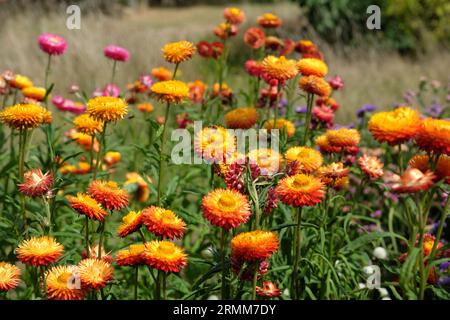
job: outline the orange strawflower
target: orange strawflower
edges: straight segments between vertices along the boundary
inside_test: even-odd
[[[141,211],[130,211],[129,213],[122,218],[122,222],[120,226],[118,227],[117,232],[118,236],[123,238],[136,231],[141,227],[142,223],[142,216],[143,216]]]
[[[313,206],[321,202],[325,195],[324,185],[319,178],[304,174],[297,174],[282,179],[278,183],[276,190],[280,200],[287,205],[291,205],[296,207]]]
[[[18,89],[23,89],[28,87],[32,87],[33,85],[32,81],[27,77],[19,74],[17,74],[8,82],[11,87]]]
[[[189,59],[193,56],[196,51],[196,47],[193,43],[186,41],[180,41],[178,42],[174,42],[166,44],[162,49],[163,54],[164,58],[167,62],[176,64],[180,63]]]
[[[281,167],[282,157],[278,152],[272,149],[268,148],[261,148],[259,149],[255,149],[251,151],[247,155],[251,164],[256,164],[261,170],[261,175],[273,175],[277,173]]]
[[[113,97],[109,96],[101,96],[90,99],[87,104],[87,112],[89,116],[98,121],[106,123],[110,122],[114,122],[120,120],[124,118],[128,111],[128,107],[126,101],[120,98]]]
[[[16,251],[17,258],[24,263],[32,265],[36,267],[41,266],[47,266],[51,263],[58,261],[62,256],[64,249],[63,245],[59,244],[53,237],[43,236],[41,237],[33,237],[28,240],[24,240],[18,247]]]
[[[0,262],[0,292],[5,292],[16,288],[18,285],[20,281],[20,275],[21,273],[19,268],[14,265],[11,264],[6,262]]]
[[[277,286],[276,284],[270,281],[263,281],[263,285],[262,287],[256,286],[256,291],[257,295],[262,297],[269,298],[279,297],[281,295],[281,291]]]
[[[294,136],[295,132],[295,126],[291,121],[284,119],[277,119],[275,124],[275,119],[270,119],[264,122],[264,128],[268,130],[269,133],[272,129],[278,129],[281,131],[285,130],[288,137],[290,137]]]
[[[153,68],[151,72],[151,75],[160,81],[166,81],[172,79],[172,72],[166,68],[164,67],[159,67],[157,68]]]
[[[266,57],[262,62],[262,66],[263,70],[271,79],[275,79],[280,81],[284,81],[292,78],[296,76],[298,72],[297,69],[295,60],[286,59],[284,56],[279,57],[279,58],[271,55]]]
[[[265,28],[277,28],[281,26],[282,24],[282,20],[278,17],[275,15],[271,13],[266,13],[257,18],[257,23],[261,26]]]
[[[104,156],[103,161],[109,166],[111,166],[117,163],[121,160],[121,153],[116,151],[108,151]]]
[[[326,131],[326,135],[328,143],[336,147],[352,147],[357,146],[361,138],[359,132],[355,129],[339,128],[341,129],[329,130]]]
[[[443,119],[437,119],[427,118],[422,121],[416,138],[416,142],[419,147],[423,150],[428,152],[432,152],[436,154],[441,154],[450,155],[450,121]]]
[[[325,134],[318,136],[315,140],[315,144],[319,147],[322,152],[329,153],[340,153],[342,149],[342,148],[337,146],[331,145],[327,138],[326,134]]]
[[[400,107],[392,111],[382,112],[375,113],[370,119],[368,123],[368,129],[376,140],[381,143],[386,142],[391,145],[395,145],[400,144],[409,140],[416,136],[420,128],[421,121],[419,112],[408,107]]]
[[[88,191],[89,194],[104,207],[109,210],[120,210],[128,206],[129,196],[126,190],[120,188],[116,182],[112,181],[108,181],[94,180],[90,185]]]
[[[383,176],[383,169],[384,165],[377,157],[364,154],[364,155],[359,158],[358,160],[358,164],[362,171],[368,175],[371,179],[377,179]]]
[[[248,129],[252,127],[256,124],[259,116],[256,108],[250,107],[244,107],[242,108],[237,108],[232,110],[225,114],[224,119],[227,127],[234,129]]]
[[[206,92],[207,86],[205,83],[200,80],[196,80],[193,82],[188,83],[189,91],[189,98],[192,102],[196,103],[200,103],[203,101],[205,92]]]
[[[81,300],[85,297],[86,291],[82,289],[80,283],[77,282],[77,278],[79,274],[79,267],[70,265],[72,266],[56,266],[47,271],[46,276],[46,281],[47,293],[48,299],[53,300]]]
[[[233,258],[239,261],[248,261],[263,260],[269,258],[274,252],[278,250],[279,246],[279,241],[277,236],[274,232],[268,231],[256,230],[254,231],[241,233],[234,237],[231,241],[231,254]]]
[[[148,200],[150,192],[148,183],[136,172],[130,172],[126,174],[126,182],[124,183],[125,189],[129,186],[135,185],[136,187],[134,194],[135,197],[138,202],[145,202]],[[152,182],[151,178],[147,176],[146,178],[147,178],[150,183]]]
[[[328,97],[331,93],[332,89],[328,82],[323,79],[323,78],[315,76],[316,75],[312,75],[308,76],[302,76],[299,82],[299,85],[301,89],[309,93],[317,95],[323,97]]]
[[[439,180],[445,180],[446,184],[450,184],[450,157],[445,155],[440,155],[436,164],[435,167],[434,173]],[[409,163],[409,167],[418,169],[423,172],[430,170],[432,170],[432,166],[429,159],[429,155],[417,155],[410,159]]]
[[[90,196],[86,194],[81,193],[77,193],[77,197],[69,196],[68,199],[71,207],[75,210],[80,214],[84,215],[91,219],[99,221],[104,221],[106,216],[108,215],[108,212],[102,208],[100,204],[96,200]]]
[[[224,8],[224,17],[228,23],[237,25],[243,23],[245,19],[245,13],[241,10],[238,8],[234,7]]]
[[[23,183],[18,185],[20,192],[28,196],[33,197],[39,197],[44,195],[48,193],[52,186],[54,181],[53,176],[50,172],[42,173],[41,169],[34,169],[24,173]]]
[[[32,129],[38,127],[43,124],[52,122],[52,117],[51,113],[44,108],[38,105],[34,104],[16,104],[16,105],[8,107],[0,111],[0,121],[8,126],[13,129],[23,130],[24,129]]]
[[[99,143],[97,139],[92,139],[92,136],[84,133],[79,132],[75,129],[68,130],[65,134],[68,138],[73,140],[80,146],[84,149],[88,151],[90,151],[92,147],[95,153],[99,151]]]
[[[220,163],[225,162],[229,159],[234,155],[236,149],[235,140],[235,136],[224,128],[222,127],[206,127],[196,134],[194,141],[194,149],[197,154],[201,157],[209,162]]]
[[[46,96],[46,89],[41,87],[37,87],[31,86],[22,89],[22,94],[27,98],[39,101],[43,101],[45,96]]]
[[[323,158],[320,152],[314,149],[306,147],[291,147],[286,151],[285,156],[286,162],[288,165],[292,164],[292,170],[293,174],[302,173],[311,173],[317,170],[323,163]]]
[[[228,189],[215,189],[202,198],[202,207],[203,215],[212,225],[227,229],[235,228],[248,221],[251,214],[251,210],[248,198],[244,195],[234,190]]]
[[[389,182],[393,191],[397,193],[414,193],[427,190],[434,184],[435,176],[432,172],[428,171],[424,173],[418,169],[412,168],[408,168],[403,174],[402,176],[394,175]]]
[[[78,265],[80,277],[81,284],[83,288],[95,289],[96,290],[103,288],[112,280],[114,270],[110,263],[103,260],[89,258],[81,261]]]
[[[143,256],[142,256],[145,249],[145,248],[144,244],[131,244],[128,249],[120,250],[116,255],[116,261],[118,265],[123,266],[134,266],[144,264]]]
[[[152,241],[145,244],[145,249],[142,256],[146,264],[151,267],[165,272],[178,272],[187,265],[187,255],[182,248],[178,246],[174,243],[167,241]]]
[[[137,105],[137,109],[140,111],[144,113],[150,113],[154,111],[154,107],[151,103],[147,102],[145,103],[141,103]]]
[[[183,82],[178,80],[170,80],[166,81],[161,81],[156,83],[152,85],[151,89],[152,93],[156,96],[156,99],[163,102],[172,103],[179,103],[183,100],[188,97],[189,93],[189,89],[187,85]]]
[[[297,66],[300,73],[304,76],[308,76],[312,75],[323,78],[328,72],[328,68],[327,64],[323,61],[319,59],[313,58],[303,58],[298,61]]]
[[[88,114],[83,114],[74,118],[73,122],[76,129],[80,132],[91,136],[97,133],[98,133],[102,132],[103,128],[103,122],[97,120],[93,118]]]
[[[172,239],[177,238],[181,238],[185,232],[186,226],[185,222],[174,213],[173,211],[155,206],[150,207],[146,208],[142,211],[142,223],[146,226],[148,230],[156,235],[164,238],[168,238]]]

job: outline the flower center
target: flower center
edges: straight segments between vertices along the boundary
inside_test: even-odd
[[[293,187],[297,189],[300,189],[307,185],[308,185],[309,182],[307,178],[303,176],[296,176],[292,182]]]
[[[173,245],[170,243],[160,243],[159,250],[161,253],[166,254],[172,254],[174,252]]]
[[[235,198],[229,195],[222,195],[218,201],[221,207],[222,207],[225,209],[234,209],[236,204]]]

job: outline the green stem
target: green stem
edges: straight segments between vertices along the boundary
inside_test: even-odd
[[[45,195],[43,195],[42,198],[45,208],[46,215],[48,227],[48,234],[51,234],[52,232],[52,216],[50,208],[49,202]]]
[[[96,163],[95,163],[93,175],[93,180],[95,180],[97,176],[97,173],[101,163],[101,157],[103,152],[106,151],[106,134],[107,124],[105,121],[103,128],[103,130],[101,134],[101,142],[99,145],[99,149],[97,153]],[[92,151],[94,148],[94,143],[92,143],[91,148]]]
[[[295,241],[294,246],[295,250],[294,255],[294,262],[292,276],[292,294],[294,299],[298,299],[299,290],[298,281],[298,273],[299,261],[301,257],[301,225],[302,211],[302,207],[299,207],[298,210],[297,215],[297,219],[295,229]]]
[[[307,96],[307,109],[305,121],[305,130],[304,134],[303,141],[302,145],[306,146],[307,141],[308,143],[309,137],[310,127],[311,121],[311,117],[312,109],[313,105],[314,95],[310,93],[308,93]]]
[[[136,264],[135,268],[134,281],[134,300],[138,300],[138,274],[139,268]]]
[[[279,113],[279,102],[281,91],[281,85],[279,82],[277,85],[277,93],[275,109],[274,122],[273,127],[276,128],[277,126],[277,121]],[[269,104],[270,106],[270,103]]]
[[[223,227],[221,230],[221,234],[220,247],[221,253],[222,275],[222,279],[221,294],[222,300],[228,299],[229,297],[229,285],[227,279],[228,272],[228,268],[225,261],[226,261],[226,240],[227,232]]]
[[[111,78],[110,84],[114,84],[115,77],[117,65],[117,61],[115,60],[114,59],[113,64]]]
[[[85,216],[85,247],[88,259],[90,256],[90,252],[89,235],[89,217],[87,216]]]
[[[258,272],[259,266],[258,262],[255,262],[256,266],[255,265],[255,270],[253,275],[252,284],[252,300],[256,300],[256,289],[258,277]]]
[[[168,101],[166,108],[165,114],[164,125],[161,140],[160,152],[159,167],[158,183],[157,194],[157,201],[158,205],[161,205],[161,191],[164,169],[163,171],[164,155],[164,149],[166,137],[166,133],[168,124],[169,113],[170,109],[170,104]]]
[[[100,234],[98,248],[98,259],[100,260],[102,257],[102,253],[101,255],[103,244],[104,233],[105,227],[105,222],[100,222]]]

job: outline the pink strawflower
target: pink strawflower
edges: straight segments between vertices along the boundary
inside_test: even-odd
[[[50,190],[53,184],[53,178],[52,174],[48,172],[44,174],[42,172],[40,169],[34,169],[24,173],[24,179],[23,183],[18,185],[19,191],[28,196],[33,197],[39,197],[47,194]]]
[[[336,75],[336,76],[329,80],[328,82],[333,89],[334,90],[338,90],[344,87],[344,83],[342,78],[341,77]]]
[[[54,96],[55,97],[52,97],[51,101],[59,110],[66,111],[62,109],[65,101],[65,98],[61,96]]]
[[[65,51],[67,48],[67,44],[66,40],[62,37],[54,34],[48,33],[44,33],[39,36],[38,41],[40,48],[45,52],[50,55],[62,55]]]
[[[112,45],[108,45],[104,50],[104,55],[108,58],[118,61],[122,61],[124,62],[128,60],[130,55],[128,50],[124,48],[118,46]]]
[[[119,97],[119,96],[121,92],[120,88],[117,85],[113,84],[107,84],[104,88],[102,94],[102,96],[108,96],[115,97]]]

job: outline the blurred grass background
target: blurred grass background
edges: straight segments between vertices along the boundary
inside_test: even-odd
[[[43,85],[46,56],[38,49],[37,38],[41,32],[52,32],[66,37],[69,47],[65,56],[55,58],[52,67],[52,81],[56,82],[54,94],[65,94],[67,87],[74,83],[79,84],[88,93],[105,84],[110,76],[110,61],[103,57],[103,48],[109,44],[115,44],[128,48],[131,54],[130,61],[119,65],[117,81],[122,87],[144,73],[149,73],[152,68],[164,64],[160,49],[165,42],[186,39],[195,43],[205,38],[211,38],[213,28],[223,20],[222,12],[226,5],[201,5],[182,7],[150,7],[136,0],[133,6],[126,7],[115,5],[115,1],[84,1],[82,7],[81,30],[67,30],[66,25],[66,4],[57,5],[51,1],[26,1],[25,8],[15,9],[9,1],[0,1],[0,70],[8,69],[31,77],[37,85]],[[337,121],[346,122],[354,120],[354,111],[364,104],[373,104],[385,108],[402,101],[403,91],[416,87],[421,76],[448,83],[450,74],[450,52],[436,45],[413,55],[405,55],[400,51],[386,47],[374,45],[368,42],[348,43],[331,42],[318,34],[310,23],[304,9],[294,2],[278,1],[269,4],[242,2],[236,5],[246,11],[247,19],[233,43],[237,48],[230,61],[235,64],[242,62],[242,53],[250,53],[242,43],[243,32],[250,26],[256,24],[256,18],[263,13],[272,12],[280,16],[285,22],[281,36],[288,36],[296,41],[303,38],[309,38],[318,44],[324,53],[330,68],[329,76],[340,75],[345,80],[345,88],[335,96],[343,107],[338,113]],[[205,61],[197,56],[193,61],[184,64],[181,71],[183,80],[190,81],[198,79]],[[233,88],[240,88],[246,84],[242,72],[230,75],[226,82]],[[227,5],[234,5],[231,0]]]

